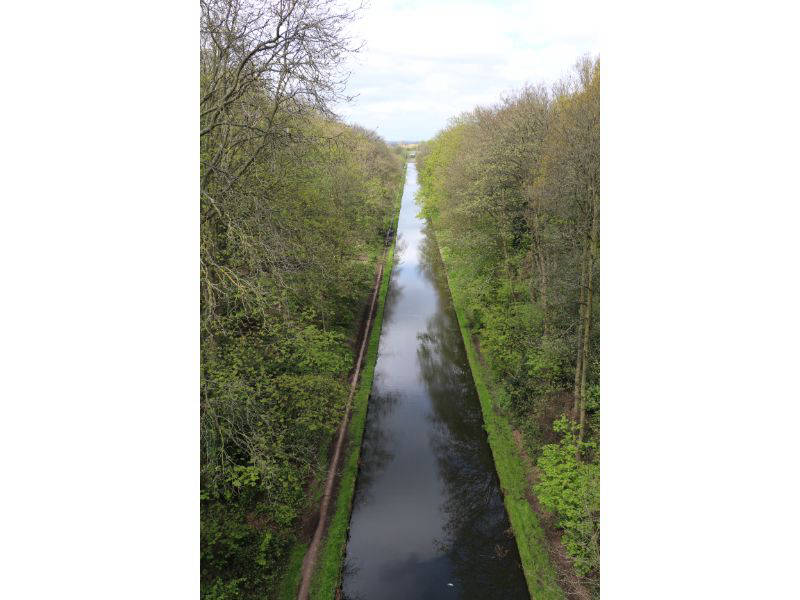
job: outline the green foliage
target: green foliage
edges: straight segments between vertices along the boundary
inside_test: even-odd
[[[364,367],[356,394],[353,400],[352,412],[348,434],[348,446],[343,463],[335,505],[323,542],[311,588],[311,598],[323,600],[334,597],[336,590],[340,583],[341,573],[349,526],[352,501],[354,495],[360,457],[361,445],[366,419],[367,410],[377,358],[384,308],[392,271],[395,246],[393,242],[387,254],[374,321],[364,361]]]
[[[599,569],[599,465],[581,460],[581,456],[595,453],[597,445],[593,442],[581,442],[578,438],[576,425],[563,416],[552,425],[555,431],[563,436],[559,443],[545,445],[537,462],[541,475],[541,480],[535,487],[536,494],[544,506],[556,515],[560,526],[564,531],[563,542],[569,555],[573,560],[577,572],[582,576]]]
[[[543,489],[550,503],[557,501],[564,542],[582,576],[595,572],[599,563],[596,540],[600,514],[591,505],[597,488],[600,401],[599,390],[599,126],[599,60],[581,59],[573,75],[549,89],[530,85],[493,106],[477,108],[452,120],[435,138],[421,145],[417,155],[420,213],[433,223],[463,327],[479,342],[492,385],[496,386],[495,403],[523,435],[524,446],[535,461],[541,455],[549,469],[558,465],[570,476],[560,480],[551,472]],[[579,400],[577,414],[583,417],[584,428],[572,442],[579,445],[580,460],[570,465],[562,447],[572,439],[554,423],[558,415],[571,408],[576,387]],[[556,494],[559,485],[568,485],[563,497]],[[571,504],[580,500],[582,513]]]
[[[347,375],[354,361],[353,344],[374,276],[375,264],[393,217],[404,168],[398,157],[374,134],[315,117],[294,124],[299,140],[258,157],[236,187],[228,191],[213,182],[208,189],[216,204],[201,215],[202,276],[201,315],[201,586],[203,598],[261,598],[278,587],[295,538],[299,518],[309,507],[309,482],[323,478],[325,452],[341,418],[348,392]]]
[[[375,263],[394,215],[397,191],[402,182],[403,158],[374,133],[331,118],[328,106],[341,94],[340,66],[352,48],[343,34],[354,13],[316,0],[302,3],[302,10],[292,3],[211,0],[201,4],[200,101],[200,318],[201,350],[200,413],[201,455],[201,593],[204,598],[272,598],[296,537],[299,517],[313,500],[314,484],[324,472],[325,454],[333,432],[341,418],[348,391],[346,378],[354,360],[352,348],[373,280]]]
[[[557,575],[551,563],[546,547],[545,535],[538,518],[525,496],[528,486],[526,470],[515,447],[512,426],[507,417],[495,410],[493,398],[503,405],[503,390],[492,387],[486,370],[479,360],[471,339],[462,308],[465,299],[450,281],[454,304],[471,371],[474,379],[495,464],[503,491],[505,505],[518,547],[523,570],[531,597],[544,600],[559,600],[565,596],[557,583]]]
[[[280,600],[296,600],[302,573],[302,564],[308,549],[309,544],[305,542],[297,541],[293,547],[290,553],[283,576],[278,587],[276,597]]]
[[[218,578],[204,588],[203,597],[208,600],[232,600],[240,597],[240,585],[247,580],[243,578],[232,579],[225,581]]]

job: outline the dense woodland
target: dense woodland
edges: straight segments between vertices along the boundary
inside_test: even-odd
[[[403,174],[403,151],[394,151],[373,133],[338,122],[328,107],[341,97],[342,80],[336,77],[342,60],[353,49],[342,28],[353,18],[325,0],[250,2],[235,0],[201,1],[200,175],[201,363],[201,588],[203,598],[272,598],[303,515],[313,501],[313,483],[324,470],[331,435],[340,420],[347,395],[346,378],[354,363],[353,346],[368,298],[378,257],[395,213]]]
[[[563,530],[562,540],[577,572],[596,594],[599,588],[599,240],[600,199],[599,176],[599,60],[584,58],[577,64],[574,73],[551,88],[531,85],[489,107],[478,108],[453,120],[448,127],[421,148],[417,156],[423,214],[433,222],[455,296],[501,391],[500,403],[522,435],[526,451],[536,463],[535,493]]]

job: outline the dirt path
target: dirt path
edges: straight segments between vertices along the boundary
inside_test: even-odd
[[[351,384],[343,418],[338,429],[333,453],[330,462],[316,526],[313,537],[303,561],[301,572],[301,582],[298,594],[298,600],[307,600],[309,595],[311,578],[315,569],[322,538],[329,515],[330,503],[335,487],[335,482],[340,464],[350,416],[352,401],[358,382],[362,363],[370,333],[377,298],[381,284],[388,246],[385,243],[383,260],[377,272],[369,309],[367,321],[362,334],[362,339],[358,356],[351,378]]]

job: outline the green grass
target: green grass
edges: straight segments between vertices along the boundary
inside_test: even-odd
[[[294,541],[283,569],[283,575],[275,591],[277,600],[296,600],[301,578],[302,563],[309,546],[309,540],[297,537]],[[320,505],[324,490],[325,478],[321,476],[310,484],[308,511]],[[326,453],[322,452],[317,459],[317,473],[326,473],[328,465],[328,458]],[[332,442],[336,432],[332,432],[327,443],[322,446],[326,449]]]
[[[387,252],[375,314],[358,389],[354,397],[350,423],[348,429],[348,443],[335,504],[335,509],[323,538],[321,550],[312,582],[310,597],[331,600],[339,584],[353,497],[354,493],[368,401],[371,390],[379,343],[385,301],[392,269],[397,227],[405,179],[405,168],[395,208],[394,226],[395,238]],[[297,540],[293,546],[284,576],[278,589],[278,600],[295,600],[300,583],[302,563],[309,544],[307,540]],[[315,496],[315,503],[319,503],[322,492],[321,485]],[[375,252],[370,258],[376,260],[379,253]]]
[[[452,287],[448,276],[448,282],[475,385],[478,393],[488,437],[504,496],[504,501],[511,525],[514,531],[530,596],[538,600],[564,600],[564,594],[557,582],[557,574],[550,561],[544,532],[535,513],[526,498],[528,483],[524,464],[516,448],[509,420],[495,409],[492,392],[497,396],[503,392],[498,389],[490,390],[486,383],[491,381],[490,373],[479,360],[463,315],[458,291]]]
[[[395,244],[394,239],[388,251],[378,298],[378,303],[370,336],[364,367],[358,389],[354,398],[349,430],[348,448],[343,466],[335,508],[324,539],[317,566],[312,582],[310,597],[315,600],[332,599],[339,584],[349,525],[352,502],[355,489],[361,445],[366,418],[368,401],[371,390],[377,358],[385,301],[388,289],[392,268]],[[394,230],[396,230],[399,213],[395,220]]]
[[[354,396],[350,422],[348,428],[348,442],[334,511],[327,530],[324,535],[310,594],[311,599],[323,598],[332,599],[338,584],[349,522],[351,504],[354,493],[367,406],[373,380],[385,301],[390,276],[394,250],[394,241],[387,254],[387,261],[382,277],[377,306],[358,388]],[[302,563],[309,545],[308,540],[298,540],[294,543],[278,593],[279,600],[295,600],[300,584]],[[322,496],[324,480],[321,480],[314,494],[313,506],[318,506]]]
[[[286,573],[280,583],[277,593],[277,597],[281,600],[295,600],[300,583],[302,563],[309,545],[308,542],[302,542],[298,541],[293,545],[286,567]]]

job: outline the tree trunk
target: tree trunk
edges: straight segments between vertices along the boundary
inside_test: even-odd
[[[532,250],[534,254],[533,261],[535,263],[539,273],[539,287],[538,292],[540,308],[542,312],[543,328],[544,336],[548,336],[549,332],[548,305],[548,285],[545,259],[540,229],[538,221],[538,217],[534,208],[531,221],[534,243]]]
[[[502,248],[504,259],[504,266],[507,279],[508,278],[512,303],[516,300],[515,296],[512,273],[510,269],[510,264],[508,251],[506,242],[505,237],[501,235],[501,240]]]
[[[588,369],[588,364],[592,315],[592,311],[593,291],[592,287],[593,273],[593,265],[590,264],[588,280],[587,299],[584,314],[584,321],[582,325],[583,331],[583,341],[581,367],[580,386],[579,396],[580,400],[579,421],[580,432],[579,439],[583,441],[586,409],[586,377]]]
[[[590,252],[587,279],[587,298],[584,319],[582,370],[580,385],[580,418],[579,423],[580,427],[579,440],[583,440],[585,426],[586,406],[586,378],[588,367],[592,322],[593,286],[593,278],[595,265],[597,261],[599,247],[599,201],[593,192],[592,213],[592,220],[590,244]]]
[[[580,402],[580,383],[582,370],[583,348],[583,327],[585,308],[585,295],[588,249],[588,243],[585,243],[581,259],[581,271],[579,289],[579,325],[577,335],[577,348],[576,367],[574,381],[573,402],[572,417],[573,421],[577,421]]]

